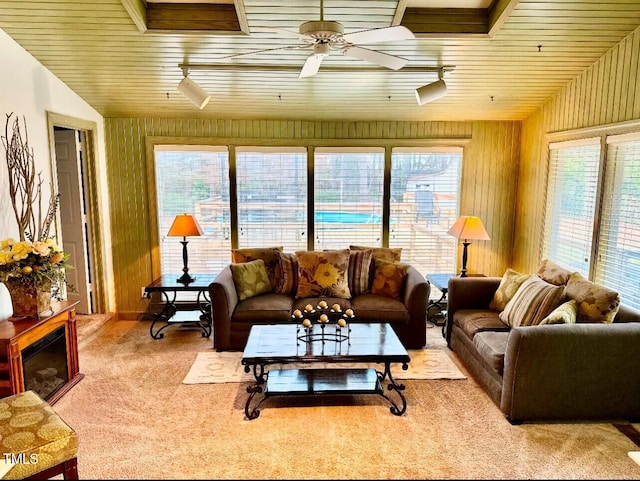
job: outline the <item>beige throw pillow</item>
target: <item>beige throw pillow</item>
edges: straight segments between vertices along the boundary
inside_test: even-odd
[[[498,288],[494,294],[489,307],[492,309],[500,311],[504,310],[507,303],[515,294],[522,283],[531,276],[528,274],[522,274],[510,268],[508,268],[505,272],[501,280]]]
[[[560,305],[541,321],[539,325],[552,324],[575,324],[577,320],[577,302],[574,300],[570,300]]]
[[[556,285],[566,285],[571,274],[571,272],[548,259],[544,259],[536,274],[542,279],[549,283]]]
[[[271,285],[263,259],[256,260],[243,263],[234,263],[230,264],[232,276],[238,297],[240,301],[263,294],[267,293],[272,291]]]
[[[504,309],[499,315],[500,319],[506,324],[512,327],[527,326],[537,325],[560,304],[564,296],[564,287],[551,284],[534,275],[523,282],[513,297],[506,305]]]
[[[298,284],[295,298],[318,297],[324,296],[350,299],[351,295],[348,285],[349,249],[329,251],[296,251],[296,255],[298,263]]]
[[[406,277],[410,266],[405,264],[395,263],[379,259],[375,261],[375,272],[371,292],[373,294],[381,295],[399,300],[402,300],[403,296]]]
[[[611,323],[618,311],[620,303],[620,297],[618,293],[603,286],[594,283],[586,279],[576,272],[570,275],[566,290],[567,297],[576,300],[578,308],[577,318],[577,322],[582,323]]]

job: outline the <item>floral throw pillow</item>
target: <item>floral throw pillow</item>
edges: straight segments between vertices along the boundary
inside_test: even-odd
[[[351,295],[348,284],[349,249],[326,251],[296,251],[295,253],[298,263],[298,284],[295,297],[300,298],[325,296],[349,299]]]
[[[378,259],[375,262],[375,272],[372,286],[371,293],[393,298],[398,300],[402,299],[406,277],[410,266],[406,264],[402,264]]]
[[[271,285],[264,262],[261,258],[256,260],[243,263],[235,263],[230,265],[232,276],[238,297],[240,301],[263,294],[267,293],[272,291]]]
[[[515,294],[522,283],[531,276],[528,274],[522,274],[510,268],[508,268],[505,272],[501,280],[498,288],[494,294],[489,307],[492,309],[500,311],[504,310],[507,303]]]
[[[577,315],[577,322],[582,323],[611,323],[619,309],[620,301],[620,297],[618,293],[601,285],[596,284],[581,276],[577,271],[570,275],[566,288],[567,298],[576,300],[578,308]]]
[[[272,290],[275,290],[278,285],[279,281],[278,273],[279,269],[279,252],[283,251],[283,246],[276,246],[278,247],[252,248],[232,249],[232,263],[242,263],[258,259],[263,259],[270,281]]]
[[[540,325],[551,324],[575,324],[577,321],[577,302],[574,300],[569,300],[559,306],[554,310],[540,322]]]
[[[544,259],[536,274],[542,279],[549,283],[556,285],[566,285],[569,279],[571,272],[548,259]]]

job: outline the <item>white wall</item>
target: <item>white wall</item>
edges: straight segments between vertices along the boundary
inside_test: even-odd
[[[51,170],[51,157],[47,127],[47,112],[55,113],[93,122],[97,125],[98,138],[96,139],[97,149],[96,169],[99,184],[98,191],[100,202],[98,217],[102,224],[104,253],[107,264],[105,268],[107,275],[107,290],[109,294],[108,309],[111,313],[115,307],[111,253],[110,227],[108,209],[108,199],[104,127],[103,117],[86,102],[55,76],[0,28],[0,135],[5,136],[6,115],[12,113],[20,118],[20,125],[24,135],[23,119],[26,123],[29,145],[34,152],[36,171],[42,173],[45,194],[49,193],[49,183],[52,179]],[[8,191],[8,177],[5,148],[0,146],[0,239],[11,237],[17,238],[18,232]],[[45,206],[48,199],[43,195]]]

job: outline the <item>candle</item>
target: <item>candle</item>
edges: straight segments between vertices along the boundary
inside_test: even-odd
[[[329,320],[327,315],[326,314],[322,314],[319,319],[322,323],[328,323]]]
[[[308,304],[305,307],[305,311],[307,312],[311,312],[313,309],[312,305]]]
[[[341,312],[341,306],[337,303],[333,305],[332,308],[335,312]]]
[[[297,309],[293,312],[293,316],[298,318],[302,316],[301,310]]]
[[[350,308],[345,311],[346,316],[353,317],[354,313],[354,311]]]
[[[339,319],[338,321],[338,325],[341,327],[345,327],[346,325],[346,321],[343,319]]]
[[[327,307],[328,306],[326,301],[322,300],[323,301],[320,301],[318,306],[322,309],[326,309]]]
[[[310,320],[305,318],[302,323],[304,327],[307,327],[311,326],[311,322]]]

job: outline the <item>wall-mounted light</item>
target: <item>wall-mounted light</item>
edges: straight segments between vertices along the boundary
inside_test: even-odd
[[[188,77],[188,70],[184,70],[184,79],[178,84],[177,90],[190,100],[195,105],[200,109],[204,108],[210,100],[211,96],[195,82]]]
[[[441,68],[438,72],[439,79],[432,83],[423,86],[416,89],[415,93],[418,105],[423,105],[427,103],[432,102],[446,96],[447,92],[446,84],[443,79],[444,72],[444,68]]]

